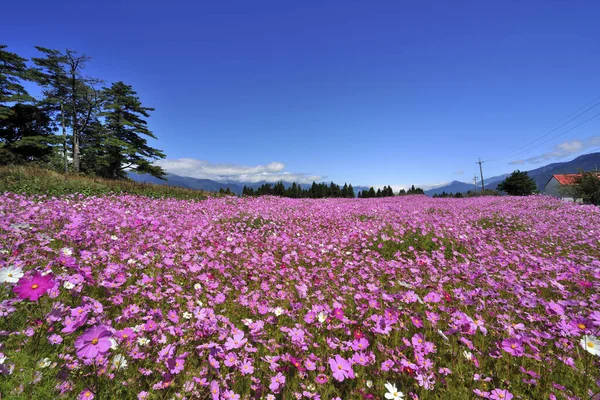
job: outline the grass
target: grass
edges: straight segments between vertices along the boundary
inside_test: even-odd
[[[130,180],[112,180],[75,174],[64,175],[53,171],[40,168],[25,166],[0,166],[0,191],[18,193],[30,195],[38,195],[59,196],[78,193],[90,196],[103,196],[113,194],[126,194],[139,195],[154,198],[172,198],[188,200],[204,200],[217,194],[201,191],[178,187],[135,182]]]

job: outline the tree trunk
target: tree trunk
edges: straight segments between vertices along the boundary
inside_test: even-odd
[[[68,148],[67,139],[66,128],[64,110],[64,105],[62,101],[61,102],[61,121],[62,125],[63,143],[64,166],[64,169],[65,177],[68,172]]]
[[[75,173],[79,173],[80,168],[79,139],[79,128],[77,122],[77,91],[76,87],[77,81],[76,79],[77,63],[71,65],[71,84],[72,120],[73,150],[73,169]]]

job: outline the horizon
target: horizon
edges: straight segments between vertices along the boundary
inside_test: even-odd
[[[437,186],[454,181],[468,182],[480,172],[476,160],[482,158],[484,178],[573,159],[600,146],[600,83],[596,78],[600,57],[592,51],[598,39],[595,17],[600,9],[600,4],[581,2],[565,4],[511,4],[459,2],[400,5],[393,2],[373,4],[319,3],[288,5],[273,2],[222,4],[178,4],[166,9],[157,2],[104,3],[102,8],[87,2],[74,7],[38,2],[7,4],[5,13],[14,16],[0,27],[6,49],[28,58],[36,56],[35,45],[59,49],[69,48],[90,56],[89,75],[132,85],[145,105],[156,108],[148,123],[159,139],[150,143],[166,152],[167,159],[157,163],[173,174],[217,180],[274,179],[301,182],[328,181],[371,187]],[[66,18],[73,22],[56,26],[59,18]],[[88,18],[73,19],[84,13]]]

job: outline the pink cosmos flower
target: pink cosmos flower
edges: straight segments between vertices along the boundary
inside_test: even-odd
[[[65,333],[69,334],[74,332],[86,322],[88,318],[88,314],[87,312],[75,317],[67,316],[65,319],[64,323],[65,327],[61,330],[64,334]]]
[[[236,353],[230,352],[225,356],[224,363],[227,367],[231,367],[236,365],[237,363],[237,358],[235,354]]]
[[[285,385],[286,379],[284,375],[280,373],[277,374],[277,375],[271,378],[271,382],[269,386],[270,390],[276,393],[280,390],[281,387]]]
[[[340,308],[335,308],[333,311],[333,316],[339,320],[343,320],[344,316],[344,311]]]
[[[361,351],[366,349],[369,345],[369,344],[368,340],[363,337],[364,338],[357,339],[352,342],[352,349],[356,351]]]
[[[92,359],[104,354],[109,350],[112,344],[110,338],[112,336],[109,330],[104,325],[99,325],[89,329],[83,334],[76,339],[74,344],[77,356],[83,359]]]
[[[89,389],[84,389],[78,396],[78,400],[90,400],[94,399],[95,396],[94,395]]]
[[[219,396],[220,392],[218,382],[216,381],[212,381],[210,385],[210,393],[211,391],[212,400],[219,400]]]
[[[184,368],[185,360],[181,358],[172,358],[166,361],[166,365],[170,373],[175,375],[180,373]]]
[[[241,365],[240,368],[239,368],[242,374],[242,375],[246,375],[251,374],[254,372],[254,368],[252,364],[249,360],[245,360]]]
[[[49,343],[53,345],[54,345],[62,343],[63,339],[60,335],[54,334],[53,334],[48,337],[48,339]]]
[[[31,279],[25,278],[21,278],[18,283],[18,286],[14,287],[13,291],[18,294],[19,299],[28,299],[32,301],[36,301],[44,294],[50,289],[54,286],[54,282],[49,275],[42,276],[41,274],[37,273]]]
[[[132,342],[136,337],[136,333],[130,328],[125,328],[116,332],[116,336],[120,338],[122,340],[128,342]]]
[[[316,382],[320,384],[325,384],[329,381],[328,380],[327,376],[323,374],[319,374],[315,379]]]
[[[513,398],[514,397],[508,390],[500,389],[494,389],[490,394],[490,399],[495,400],[509,400]]]
[[[304,361],[304,365],[307,370],[312,371],[316,369],[316,363],[313,361],[309,359],[308,359]]]
[[[355,353],[352,359],[353,362],[360,365],[364,366],[368,364],[369,362],[369,357],[363,352],[359,352]]]
[[[329,358],[328,362],[333,373],[333,377],[340,382],[347,378],[350,379],[354,379],[355,375],[352,369],[352,365],[347,360],[343,358],[339,355],[336,355],[335,358]]]
[[[241,395],[237,394],[231,390],[226,390],[223,394],[223,396],[222,397],[227,400],[239,400]]]
[[[510,339],[504,339],[502,342],[502,349],[513,356],[522,356],[524,353],[524,349],[521,343],[521,341],[513,338],[508,338]]]
[[[236,349],[242,347],[247,341],[248,340],[244,338],[244,333],[238,333],[232,337],[228,338],[225,344],[225,348],[228,350]]]

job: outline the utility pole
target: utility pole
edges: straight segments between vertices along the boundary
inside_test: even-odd
[[[473,182],[474,180],[474,185],[475,193],[477,193],[477,181],[478,179],[476,175],[474,175]]]
[[[479,164],[481,180],[482,188],[482,192],[486,191],[485,190],[484,181],[484,179],[482,171],[482,163],[484,163],[484,161],[483,161],[479,158],[477,162],[475,163]]]

